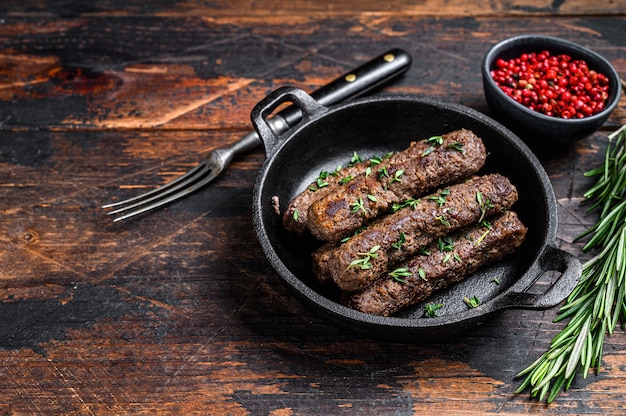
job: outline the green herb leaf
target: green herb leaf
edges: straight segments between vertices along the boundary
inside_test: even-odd
[[[402,279],[405,277],[411,277],[414,273],[410,272],[408,267],[401,267],[403,268],[398,268],[387,274],[395,280],[401,283],[406,283],[406,280]]]
[[[398,249],[400,249],[402,246],[406,241],[406,240],[404,232],[400,232],[400,233],[399,237],[397,241],[391,244],[393,248]]]
[[[375,156],[371,158],[370,157],[370,161],[371,165],[377,165],[383,162],[383,158],[379,156]]]
[[[444,252],[453,251],[454,249],[454,240],[449,236],[443,236],[445,237],[438,238],[437,244],[440,251]]]
[[[338,172],[341,168],[341,166],[338,166],[334,172],[330,172],[322,170],[316,179],[315,184],[308,187],[309,190],[314,192],[322,188],[329,186],[329,181],[328,183],[327,178],[330,176],[337,176]]]
[[[476,296],[469,297],[471,298],[466,297],[463,299],[466,304],[471,308],[475,308],[479,306],[481,302],[480,301]]]
[[[353,213],[357,213],[362,212],[363,217],[367,212],[365,207],[363,199],[361,197],[356,201],[348,205],[352,208],[351,212]]]
[[[436,312],[445,305],[442,303],[434,303],[430,302],[424,306],[425,314],[428,318],[433,318],[437,316]]]
[[[363,270],[371,269],[372,265],[371,260],[375,259],[379,256],[377,252],[380,248],[380,245],[375,245],[367,252],[361,252],[357,253],[358,258],[354,260],[349,264],[347,270],[354,267],[358,267]]]
[[[446,201],[446,197],[450,194],[450,190],[451,189],[447,188],[443,190],[442,190],[439,195],[433,195],[428,197],[427,199],[435,201],[439,207],[443,206],[444,205]]]
[[[394,173],[394,177],[392,178],[391,183],[396,182],[400,182],[402,181],[401,177],[404,173],[404,171],[403,169],[399,169]]]
[[[396,203],[395,202],[392,206],[392,212],[395,212],[403,208],[410,207],[414,209],[415,209],[417,205],[420,201],[419,199],[415,199],[411,198],[400,204]]]
[[[424,152],[420,155],[423,157],[427,156],[432,153],[435,149],[433,146],[431,146],[424,150]]]
[[[452,143],[447,146],[447,148],[451,149],[464,153],[464,144],[458,141]]]
[[[445,216],[446,215],[440,215],[442,216],[437,216],[434,218],[442,224],[442,225],[446,226],[450,226],[450,223]]]
[[[421,279],[426,281],[427,279],[425,270],[423,268],[419,268],[418,271],[418,273]]]
[[[426,138],[426,142],[432,145],[434,145],[438,146],[444,143],[442,142],[444,141],[442,136],[433,136],[427,139]]]
[[[349,175],[340,180],[339,183],[342,185],[344,185],[348,183],[355,178],[353,177],[355,176]]]
[[[481,216],[478,222],[480,223],[483,221],[486,214],[489,209],[493,209],[495,207],[489,199],[485,199],[480,191],[476,191],[476,199],[479,204],[479,205],[481,212]]]
[[[318,178],[316,183],[317,183],[318,188],[320,189],[324,187],[329,186],[329,183],[323,179],[319,178]]]

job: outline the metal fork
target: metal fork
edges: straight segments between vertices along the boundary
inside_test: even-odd
[[[122,201],[106,204],[101,207],[107,209],[112,208],[106,215],[115,215],[122,214],[113,219],[115,223],[164,206],[181,198],[201,188],[211,182],[222,172],[235,156],[246,152],[260,145],[260,140],[256,131],[251,131],[231,146],[212,150],[198,165],[183,175],[160,187],[137,196]],[[274,132],[279,135],[287,131],[289,127],[281,116],[277,116],[267,121]]]
[[[115,223],[164,206],[178,200],[210,183],[224,170],[234,157],[260,146],[261,141],[256,131],[251,131],[231,146],[212,150],[197,166],[182,176],[158,188],[129,199],[104,205],[103,209],[112,209],[106,214],[117,215]],[[395,48],[380,55],[310,94],[323,106],[329,106],[362,95],[387,83],[408,70],[412,61],[410,55],[402,49]],[[297,124],[302,118],[301,110],[294,106],[290,106],[266,121],[278,137]]]

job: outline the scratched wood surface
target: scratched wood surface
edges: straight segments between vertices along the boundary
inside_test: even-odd
[[[0,7],[0,328],[0,414],[44,414],[405,414],[444,411],[448,414],[622,414],[626,412],[626,338],[621,330],[606,340],[602,373],[578,380],[549,407],[514,392],[519,382],[514,375],[540,355],[563,325],[550,322],[557,311],[507,310],[471,332],[435,342],[427,339],[387,342],[357,337],[322,320],[293,296],[264,258],[251,226],[251,198],[254,179],[263,159],[260,149],[236,160],[216,183],[179,203],[134,221],[114,225],[98,206],[155,187],[190,169],[209,149],[233,143],[250,128],[249,111],[267,92],[286,84],[311,90],[392,46],[407,49],[415,59],[411,70],[385,92],[435,95],[489,113],[483,98],[479,67],[481,57],[494,42],[516,34],[539,32],[587,45],[607,57],[622,74],[626,74],[626,4],[613,1],[451,1],[225,2],[107,1],[95,6],[76,1],[22,1],[5,1]],[[600,163],[608,132],[626,122],[626,102],[624,98],[602,130],[557,155],[541,156],[560,204],[557,246],[586,259],[574,237],[596,220],[578,203],[589,182],[581,173]],[[538,291],[549,285],[549,278],[538,283]]]

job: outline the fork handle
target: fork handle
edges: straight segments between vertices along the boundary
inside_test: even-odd
[[[242,154],[259,146],[262,142],[256,130],[252,130],[228,147],[215,149],[212,151],[221,157],[221,163],[223,167],[227,166],[235,156]],[[277,115],[270,119],[266,120],[267,123],[272,132],[277,136],[281,135],[291,128],[282,117],[277,114]]]
[[[394,48],[376,57],[325,85],[310,94],[321,106],[328,106],[363,95],[391,81],[408,70],[412,62],[411,56],[405,51],[399,48]],[[280,136],[299,122],[302,118],[302,111],[298,106],[291,105],[266,120],[275,136]],[[233,156],[244,153],[260,145],[261,141],[256,131],[252,131],[228,148],[221,152],[224,165],[229,163]]]
[[[328,106],[363,95],[387,83],[408,70],[412,62],[411,56],[405,51],[399,48],[394,48],[378,56],[314,91],[310,95],[323,106]],[[277,113],[291,128],[302,119],[302,111],[297,107],[293,105]]]

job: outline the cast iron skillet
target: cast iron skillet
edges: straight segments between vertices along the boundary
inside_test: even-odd
[[[508,308],[543,309],[557,305],[571,292],[581,274],[581,264],[576,258],[554,246],[558,221],[556,199],[547,175],[537,159],[524,143],[511,132],[487,116],[464,106],[416,96],[376,96],[359,99],[330,108],[322,106],[300,89],[285,87],[275,91],[252,110],[252,121],[264,144],[267,157],[256,179],[253,196],[253,222],[258,239],[268,260],[290,288],[322,315],[336,324],[365,335],[416,340],[422,337],[445,336],[477,325],[496,312]],[[424,303],[414,306],[392,317],[380,317],[352,310],[338,303],[339,293],[334,289],[318,285],[311,272],[310,252],[320,244],[311,238],[291,236],[283,229],[280,215],[276,214],[273,198],[277,196],[282,209],[324,170],[332,170],[347,163],[356,150],[363,159],[406,148],[410,142],[446,133],[459,128],[470,129],[483,139],[488,152],[487,162],[481,173],[498,172],[507,176],[518,189],[519,199],[514,208],[529,230],[526,241],[520,249],[503,261],[480,270],[461,282],[427,300],[445,304],[434,319],[424,317]],[[292,130],[277,138],[265,120],[277,107],[286,102],[291,102],[301,108],[305,118]],[[561,272],[556,282],[544,293],[535,294],[527,292],[544,272],[551,270]],[[462,298],[476,296],[483,302],[478,308],[470,309]]]

